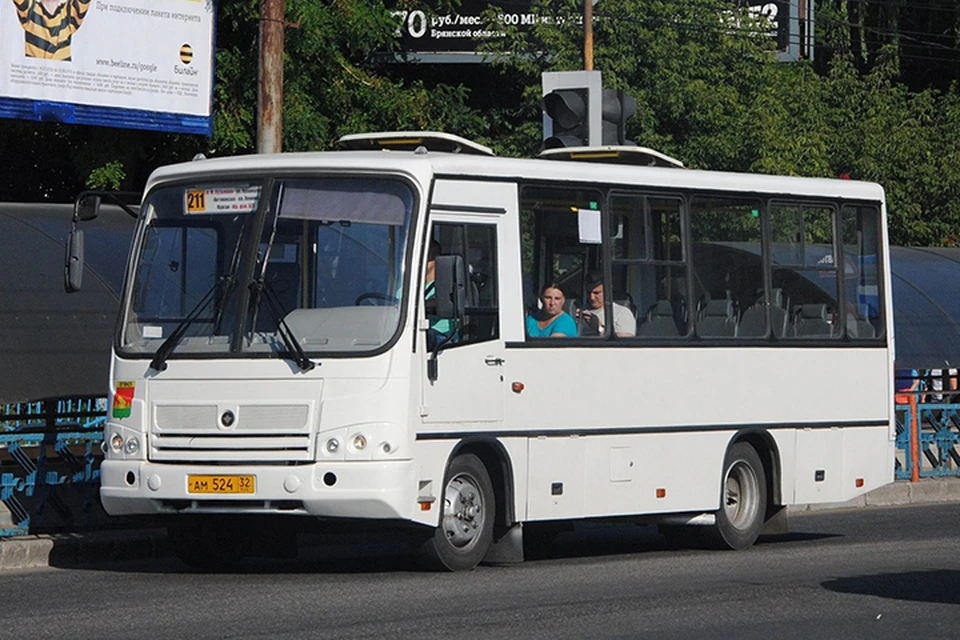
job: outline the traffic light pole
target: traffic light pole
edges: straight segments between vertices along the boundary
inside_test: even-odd
[[[593,4],[592,0],[584,0],[584,70],[589,71],[594,70],[593,55]]]
[[[285,12],[285,0],[260,0],[258,93],[257,108],[257,153],[279,153],[282,149],[283,56],[284,48]]]

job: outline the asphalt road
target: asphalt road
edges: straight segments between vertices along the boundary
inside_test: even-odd
[[[956,638],[960,631],[960,503],[815,512],[791,516],[791,535],[765,538],[745,553],[671,549],[652,529],[631,526],[585,527],[562,535],[525,564],[508,567],[485,567],[463,574],[417,573],[401,547],[381,537],[349,538],[332,547],[312,546],[297,560],[256,561],[236,574],[194,574],[171,558],[81,568],[28,570],[0,575],[0,637],[35,638],[445,638],[757,638],[783,640],[791,638]]]

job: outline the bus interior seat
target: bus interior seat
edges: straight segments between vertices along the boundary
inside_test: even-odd
[[[784,337],[787,335],[789,323],[789,302],[786,298],[782,288],[771,288],[771,318],[773,326],[773,335],[777,337]]]
[[[679,332],[674,317],[673,305],[667,300],[658,300],[648,311],[646,315],[646,321],[637,328],[637,336],[669,337],[674,336],[679,336]]]
[[[737,323],[735,315],[733,301],[724,299],[718,299],[706,302],[701,311],[696,326],[697,334],[703,337],[732,337],[737,335]]]
[[[868,320],[859,318],[856,314],[848,312],[846,316],[846,325],[849,336],[856,338],[876,338],[876,329]]]
[[[756,294],[756,299],[743,313],[740,319],[737,335],[741,337],[762,337],[766,335],[766,309],[764,291],[760,288]],[[776,337],[784,337],[787,333],[789,314],[784,303],[784,296],[782,288],[772,288],[771,295],[770,315],[773,326],[772,334]]]
[[[628,293],[622,293],[622,294],[614,297],[614,302],[630,310],[636,320],[638,313],[637,308],[633,301],[633,297]]]
[[[795,314],[793,334],[799,337],[830,337],[833,333],[833,326],[828,320],[828,315],[829,311],[826,304],[817,303],[799,305]]]

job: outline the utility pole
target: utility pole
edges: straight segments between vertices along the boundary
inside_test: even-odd
[[[285,0],[260,0],[258,96],[257,107],[257,153],[279,153],[282,149],[283,56],[284,52],[285,18]]]
[[[593,0],[584,0],[584,70],[591,71],[594,69],[593,60]]]

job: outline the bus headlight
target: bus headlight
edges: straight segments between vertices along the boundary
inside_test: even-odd
[[[353,445],[355,449],[360,450],[364,450],[367,444],[367,441],[364,435],[359,434],[354,437],[353,441]]]
[[[114,433],[110,440],[110,444],[111,448],[114,452],[118,453],[123,449],[124,441],[122,435],[118,433]]]
[[[128,439],[124,445],[124,452],[128,455],[132,455],[138,452],[140,448],[140,444],[138,438],[135,436],[133,436]]]
[[[334,454],[338,452],[340,445],[339,441],[335,438],[329,438],[326,443],[326,449],[329,453]]]

